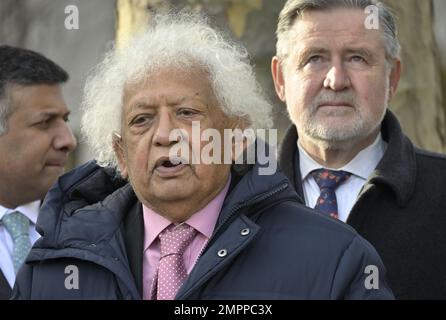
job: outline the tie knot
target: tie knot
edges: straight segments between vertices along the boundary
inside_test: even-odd
[[[187,247],[192,241],[197,231],[192,227],[186,224],[182,224],[176,226],[172,224],[171,226],[167,228],[159,235],[161,246],[161,259],[168,255],[176,254],[178,255],[182,255]]]
[[[4,216],[2,220],[4,224],[6,229],[9,233],[14,242],[19,238],[23,236],[28,237],[29,232],[29,228],[30,220],[20,212],[16,211]]]
[[[317,169],[319,170],[314,170],[311,174],[315,180],[321,190],[326,189],[334,190],[341,184],[348,179],[351,175],[350,173],[343,171],[339,171],[324,169]]]

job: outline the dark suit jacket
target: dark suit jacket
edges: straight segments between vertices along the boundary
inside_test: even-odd
[[[11,289],[9,285],[9,284],[0,269],[0,300],[4,300],[9,299],[9,298],[11,294]]]
[[[403,133],[396,117],[389,110],[382,124],[383,139],[388,143],[387,149],[381,161],[362,189],[347,221],[354,228],[377,249],[388,271],[389,283],[396,297],[400,299],[446,299],[446,156],[421,150],[415,147]],[[289,130],[281,146],[280,165],[294,186],[304,203],[304,199],[299,166],[299,156],[296,142],[298,138],[296,129],[293,125]]]
[[[12,292],[12,288],[9,285],[9,284],[1,270],[0,271],[0,300],[6,300],[10,298]]]

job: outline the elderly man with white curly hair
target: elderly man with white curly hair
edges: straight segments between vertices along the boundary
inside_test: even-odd
[[[394,296],[386,284],[384,267],[374,248],[348,226],[318,214],[300,203],[287,178],[279,170],[262,176],[258,155],[253,163],[240,163],[235,153],[226,161],[197,161],[186,155],[188,147],[194,156],[209,144],[194,138],[194,130],[224,136],[225,130],[260,129],[271,126],[271,106],[265,99],[255,78],[244,49],[227,40],[210,26],[203,17],[182,13],[156,17],[153,25],[122,50],[113,50],[95,70],[85,86],[83,129],[88,141],[97,151],[97,159],[62,176],[50,191],[41,210],[37,227],[43,237],[36,243],[18,277],[13,296],[17,299],[334,299],[390,299]],[[232,139],[223,143],[214,141],[209,155],[215,157],[234,147]],[[259,139],[254,143],[244,142],[245,154],[264,143]],[[172,149],[185,144],[187,148],[171,153]]]

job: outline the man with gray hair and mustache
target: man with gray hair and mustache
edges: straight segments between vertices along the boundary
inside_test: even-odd
[[[288,131],[282,143],[279,164],[292,182],[302,202],[328,216],[341,220],[354,227],[361,235],[372,243],[380,254],[389,273],[389,282],[397,298],[412,299],[446,298],[446,193],[446,157],[416,148],[403,133],[395,115],[388,109],[388,105],[395,94],[401,73],[400,49],[394,16],[386,6],[371,0],[288,0],[280,14],[277,29],[277,54],[272,60],[272,73],[277,94],[286,105],[293,126]]]
[[[385,270],[375,250],[350,227],[316,213],[298,202],[297,197],[287,178],[276,170],[268,175],[262,175],[260,162],[237,164],[235,157],[224,163],[191,162],[183,153],[170,155],[172,148],[180,144],[187,146],[197,158],[196,150],[205,150],[208,145],[194,139],[194,127],[198,122],[202,136],[213,132],[215,138],[227,129],[265,128],[271,125],[271,106],[263,96],[246,56],[246,51],[225,38],[213,29],[200,17],[182,13],[156,17],[152,26],[127,46],[109,53],[86,84],[84,103],[83,131],[96,152],[98,162],[91,162],[64,175],[50,191],[42,207],[38,225],[42,237],[31,251],[17,281],[13,297],[24,299],[146,299],[150,300],[179,299],[389,299],[394,297],[385,282]],[[223,152],[223,143],[214,141],[213,155]],[[176,130],[182,131],[182,135],[171,134]]]

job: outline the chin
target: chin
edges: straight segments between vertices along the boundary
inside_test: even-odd
[[[46,175],[51,175],[55,177],[55,179],[59,176],[63,174],[64,172],[64,167],[62,166],[46,166],[45,169],[46,173],[47,171]]]
[[[358,139],[358,134],[354,131],[350,131],[342,130],[340,127],[339,130],[331,130],[324,135],[321,135],[319,138],[328,142],[332,142],[333,144],[340,143],[348,142],[349,141]]]
[[[59,169],[55,167],[50,167],[52,168],[47,168],[41,173],[40,177],[42,178],[41,181],[42,181],[49,186],[53,185],[57,180],[63,173],[63,168],[61,169]]]
[[[193,195],[193,193],[190,189],[184,188],[184,186],[181,188],[170,186],[164,186],[160,187],[158,186],[153,193],[153,197],[154,197],[162,201],[173,201],[171,202],[180,201],[189,198]]]

